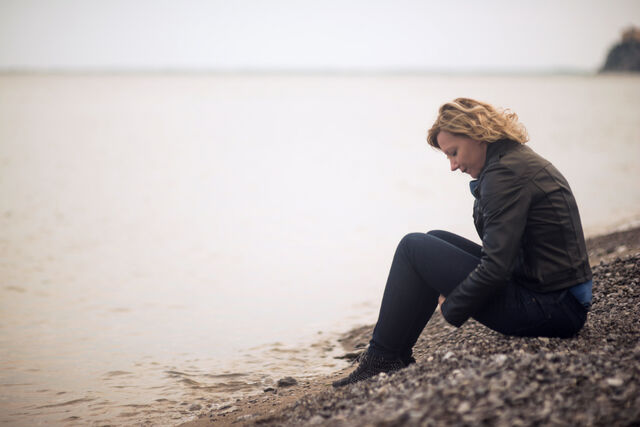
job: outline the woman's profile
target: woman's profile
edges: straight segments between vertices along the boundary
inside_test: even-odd
[[[379,316],[367,351],[361,356],[358,367],[347,377],[333,383],[335,388],[363,380],[383,372],[392,372],[414,363],[412,349],[437,306],[447,322],[458,327],[471,318],[500,333],[518,336],[569,337],[576,335],[584,325],[591,302],[592,276],[577,204],[567,181],[553,165],[526,145],[528,134],[515,113],[468,98],[458,98],[441,106],[436,121],[428,132],[427,142],[447,155],[452,171],[458,170],[471,176],[470,189],[474,197],[473,218],[482,246],[451,232],[441,230],[408,234],[400,241],[393,259],[382,300]]]

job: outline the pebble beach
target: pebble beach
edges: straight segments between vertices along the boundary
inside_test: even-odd
[[[506,337],[470,320],[458,330],[434,314],[413,351],[418,363],[390,375],[381,374],[369,380],[335,390],[330,385],[332,381],[347,374],[352,367],[329,376],[308,380],[284,379],[275,387],[268,388],[260,395],[248,397],[220,407],[204,407],[198,418],[183,426],[224,425],[324,425],[328,426],[473,425],[523,426],[536,425],[605,425],[628,426],[640,424],[640,260],[640,226],[588,239],[587,244],[594,275],[593,305],[585,326],[576,337],[569,339]],[[343,358],[354,359],[366,348],[373,324],[350,330],[338,340],[345,350]]]

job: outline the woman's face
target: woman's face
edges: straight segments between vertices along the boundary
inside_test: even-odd
[[[446,155],[450,162],[452,172],[458,169],[462,172],[468,174],[474,179],[478,177],[484,166],[486,158],[487,143],[474,140],[466,136],[458,135],[445,131],[439,131],[437,138],[437,142],[440,148]]]

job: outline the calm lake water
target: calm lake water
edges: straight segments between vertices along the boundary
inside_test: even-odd
[[[335,76],[308,75],[125,74],[121,75],[0,75],[0,421],[12,425],[57,424],[172,424],[189,418],[188,408],[194,403],[219,405],[244,393],[256,393],[286,375],[304,377],[343,368],[335,335],[362,323],[374,323],[395,245],[405,233],[440,228],[456,231],[477,241],[471,219],[472,200],[466,175],[451,173],[444,155],[428,147],[424,139],[440,104],[457,96],[474,97],[514,109],[530,131],[531,147],[551,160],[568,177],[578,201],[586,233],[595,234],[640,219],[640,77],[626,76],[434,76],[409,75]]]

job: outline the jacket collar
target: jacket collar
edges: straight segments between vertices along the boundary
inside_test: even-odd
[[[471,192],[476,199],[479,197],[479,190],[478,185],[483,176],[484,172],[487,168],[487,166],[497,161],[508,151],[520,145],[518,142],[513,141],[506,139],[502,139],[488,144],[485,163],[477,180],[473,180],[469,183]]]
[[[507,152],[521,145],[521,144],[515,141],[510,140],[506,139],[502,139],[488,144],[485,163],[481,172],[478,179],[480,179],[489,165],[497,161]]]
[[[488,144],[485,164],[483,168],[483,172],[486,168],[486,166],[498,160],[504,153],[517,146],[521,144],[517,142],[506,139],[502,139]]]

